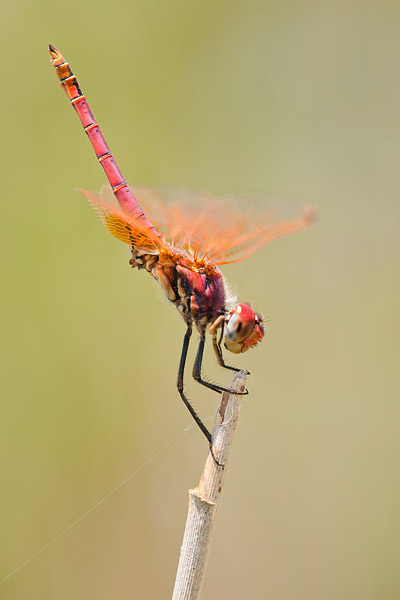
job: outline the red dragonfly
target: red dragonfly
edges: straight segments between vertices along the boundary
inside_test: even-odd
[[[99,197],[85,191],[80,191],[88,200],[109,232],[118,239],[132,247],[130,263],[133,268],[144,269],[154,277],[184,319],[186,326],[178,373],[177,386],[180,395],[195,421],[207,439],[214,458],[211,435],[190,403],[184,391],[184,371],[193,325],[197,328],[200,338],[193,370],[194,380],[218,393],[230,390],[205,380],[202,375],[202,362],[207,330],[211,335],[214,350],[219,366],[236,371],[240,370],[225,364],[221,350],[222,339],[226,349],[236,354],[242,353],[256,346],[264,336],[263,319],[249,304],[241,303],[234,307],[226,281],[217,266],[239,261],[253,253],[269,242],[284,235],[301,230],[312,222],[314,214],[311,206],[292,199],[269,199],[253,197],[219,198],[206,194],[195,194],[184,189],[168,193],[137,187],[132,192],[122,175],[68,63],[54,46],[49,45],[51,60],[61,84],[78,115],[110,184],[103,187]]]

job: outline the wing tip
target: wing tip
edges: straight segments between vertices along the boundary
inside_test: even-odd
[[[306,226],[308,226],[312,224],[317,218],[318,214],[317,210],[314,204],[310,202],[306,205],[305,214],[305,222]]]

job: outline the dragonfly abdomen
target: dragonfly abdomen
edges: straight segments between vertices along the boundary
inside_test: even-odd
[[[58,78],[62,86],[74,108],[91,143],[97,157],[104,170],[107,178],[118,201],[124,212],[137,220],[141,227],[155,243],[160,243],[160,236],[144,213],[126,182],[107,144],[99,126],[95,119],[86,99],[80,87],[76,77],[73,73],[69,64],[55,47],[50,44],[49,49],[51,57],[51,62],[55,69]]]

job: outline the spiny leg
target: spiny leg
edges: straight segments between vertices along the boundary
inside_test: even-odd
[[[193,369],[193,376],[196,381],[201,384],[219,393],[225,392],[230,392],[232,391],[228,388],[216,385],[203,379],[201,375],[201,370],[203,358],[204,349],[205,341],[205,332],[203,331],[200,335],[200,339],[197,353]],[[236,394],[239,395],[247,395],[249,391],[245,390],[246,391]]]
[[[221,346],[224,331],[224,327],[222,325],[220,335],[217,341],[217,332],[215,331],[213,332],[212,337],[214,351],[217,359],[218,364],[222,367],[236,372],[240,372],[240,369],[234,367],[226,364],[223,358]]]

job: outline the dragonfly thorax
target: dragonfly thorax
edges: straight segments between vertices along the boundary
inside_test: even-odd
[[[193,322],[197,325],[199,330],[203,330],[219,316],[225,314],[225,292],[224,281],[221,273],[216,267],[204,265],[200,269],[198,264],[194,265],[190,260],[176,254],[161,253],[157,255],[149,254],[141,254],[137,250],[133,250],[130,262],[131,266],[147,270],[161,286],[170,301],[175,305],[187,324]]]

